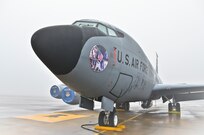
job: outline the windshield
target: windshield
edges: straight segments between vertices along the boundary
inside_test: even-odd
[[[84,26],[92,27],[96,27],[97,25],[97,23],[87,22],[77,22],[73,24],[81,27]]]
[[[104,25],[94,22],[86,22],[82,21],[78,21],[73,24],[76,25],[80,27],[86,26],[87,27],[96,27],[97,28],[106,35],[112,36],[116,37],[117,36],[116,32],[112,29],[109,28]]]

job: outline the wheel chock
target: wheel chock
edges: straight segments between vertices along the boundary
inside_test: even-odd
[[[180,114],[180,112],[176,111],[169,111],[169,114]]]
[[[125,125],[118,125],[117,127],[113,127],[103,126],[95,126],[96,131],[97,130],[101,130],[112,131],[123,131],[121,130],[125,129]]]

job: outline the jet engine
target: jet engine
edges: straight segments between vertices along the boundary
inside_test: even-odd
[[[68,104],[75,105],[79,104],[80,96],[79,94],[72,90],[67,87],[65,87],[62,91],[61,96],[62,100],[66,103]]]
[[[152,104],[152,100],[145,100],[147,101],[143,101],[141,105],[141,106],[143,109],[147,109],[151,107],[152,107],[153,103]]]
[[[66,85],[62,84],[58,85],[53,85],[50,89],[50,93],[52,97],[59,99],[61,99],[61,94],[63,89],[67,87]]]

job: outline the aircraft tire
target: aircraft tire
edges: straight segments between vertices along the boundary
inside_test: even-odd
[[[105,113],[106,112],[102,111],[99,113],[98,122],[99,126],[105,126]]]
[[[114,127],[116,127],[118,124],[118,117],[115,111],[111,112],[110,111],[109,120],[109,126]]]
[[[172,103],[169,103],[168,106],[168,110],[170,113],[173,109],[173,107]]]
[[[125,102],[127,103],[124,103],[124,109],[125,111],[129,111],[130,107],[130,106],[129,102]]]
[[[121,109],[120,104],[118,103],[116,103],[116,109]]]
[[[176,111],[179,112],[180,112],[180,103],[176,103]]]
[[[130,106],[129,102],[126,102],[122,104],[122,107],[121,104],[116,103],[116,109],[122,109],[126,111],[129,111]]]

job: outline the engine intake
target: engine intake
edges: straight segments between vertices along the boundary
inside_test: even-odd
[[[68,104],[75,105],[79,104],[80,96],[79,94],[72,90],[67,87],[66,87],[62,90],[61,97],[62,95],[62,100],[66,103]]]
[[[59,99],[61,99],[61,94],[63,89],[67,87],[66,85],[62,84],[58,85],[53,85],[50,89],[50,93],[52,97]]]

